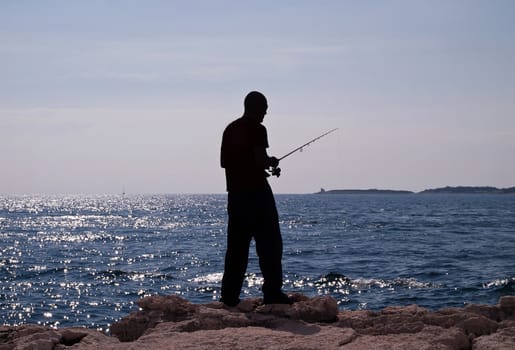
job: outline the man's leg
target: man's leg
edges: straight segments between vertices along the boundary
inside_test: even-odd
[[[260,268],[263,275],[264,281],[262,289],[265,298],[268,296],[280,295],[283,282],[282,267],[282,239],[279,231],[271,232],[270,231],[265,234],[267,235],[261,234],[256,235],[256,249],[259,260]]]
[[[243,201],[239,200],[239,196],[229,194],[228,201],[228,207],[229,219],[227,233],[227,249],[225,257],[225,264],[221,290],[221,301],[229,306],[236,306],[240,301],[239,297],[248,263],[248,258],[251,236],[248,232],[245,215],[245,210]]]
[[[288,303],[289,301],[286,296],[281,290],[283,284],[282,261],[283,246],[276,206],[271,189],[263,194],[260,209],[259,222],[259,228],[254,235],[256,242],[256,249],[259,260],[260,267],[264,278],[263,291],[265,303]]]

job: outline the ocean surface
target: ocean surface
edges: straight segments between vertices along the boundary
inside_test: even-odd
[[[219,298],[226,238],[226,195],[66,196],[0,196],[0,322],[7,325],[35,323],[56,327],[83,326],[108,331],[111,323],[138,309],[135,302],[143,296],[177,294],[197,303],[207,303]],[[393,305],[417,304],[433,310],[445,307],[462,306],[467,303],[495,304],[502,295],[515,295],[515,195],[276,195],[284,243],[284,291],[301,292],[311,296],[328,294],[337,299],[340,309],[378,309]],[[260,297],[262,280],[255,251],[251,249],[248,273],[241,297]]]

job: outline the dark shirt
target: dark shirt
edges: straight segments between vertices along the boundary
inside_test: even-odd
[[[268,148],[267,132],[265,127],[261,124],[247,118],[242,117],[228,124],[223,134],[221,149],[221,167],[225,168],[227,191],[253,191],[267,186],[267,174],[263,168],[258,165],[260,163],[255,158],[254,147]]]

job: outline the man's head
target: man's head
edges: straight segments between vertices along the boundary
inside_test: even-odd
[[[266,98],[262,93],[256,91],[252,91],[245,97],[244,104],[245,111],[244,112],[244,116],[252,119],[260,123],[262,122],[267,111],[268,106]]]

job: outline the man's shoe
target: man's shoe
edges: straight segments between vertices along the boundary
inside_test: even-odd
[[[293,300],[284,293],[281,292],[280,294],[269,296],[265,296],[264,299],[264,304],[286,304],[290,305],[293,304]]]
[[[222,297],[220,300],[220,302],[224,303],[225,305],[229,307],[233,307],[237,306],[240,302],[241,300],[239,298],[235,299],[227,299]]]

